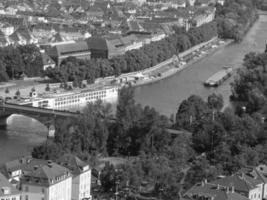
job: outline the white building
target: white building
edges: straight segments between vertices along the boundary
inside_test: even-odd
[[[210,9],[207,9],[205,13],[199,14],[196,15],[193,19],[193,25],[196,27],[198,27],[202,25],[210,22],[214,20],[215,16],[215,13],[216,9],[214,8]]]
[[[58,162],[60,165],[64,166],[70,170],[73,175],[72,184],[72,200],[76,200],[91,199],[91,170],[89,164],[86,163],[82,161],[77,157],[73,155],[69,154],[66,154],[60,158]]]
[[[3,200],[20,200],[20,194],[21,194],[14,186],[10,184],[8,180],[4,175],[0,173],[0,199]]]
[[[21,179],[21,189],[23,193],[21,199],[24,200],[38,200],[36,199],[45,200],[71,200],[72,176],[69,170],[64,167],[50,161],[47,161],[47,165],[34,165],[33,170],[28,173],[23,175]]]

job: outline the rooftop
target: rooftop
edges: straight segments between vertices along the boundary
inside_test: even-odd
[[[2,173],[0,173],[0,197],[7,196],[11,194],[13,195],[15,194],[19,194],[19,191],[14,187],[13,187]]]

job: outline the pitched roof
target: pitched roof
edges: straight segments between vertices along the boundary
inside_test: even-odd
[[[86,163],[79,159],[78,157],[71,154],[65,154],[59,159],[58,159],[57,163],[69,169],[72,173],[72,174],[76,175],[81,173],[82,172],[83,172],[85,167],[88,166],[88,171],[89,169],[89,164]]]
[[[209,197],[214,199],[215,200],[233,200],[231,199],[240,200],[249,200],[246,197],[239,194],[234,191],[230,191],[225,188],[209,183],[203,183],[201,184],[197,184],[191,188],[186,192],[184,196],[187,198],[189,197],[190,198],[196,196],[203,197]]]
[[[89,49],[100,50],[108,50],[108,47],[106,39],[98,37],[91,37],[86,40],[88,45]]]
[[[52,59],[52,58],[48,56],[46,52],[42,51],[41,52],[41,56],[43,65],[48,65],[55,64],[55,63]]]
[[[1,172],[0,174],[0,197],[2,197],[10,195],[19,194],[19,192],[15,187],[11,185],[4,175]],[[9,194],[4,194],[3,188],[4,189],[5,189],[9,190]]]
[[[234,186],[236,190],[236,191],[247,192],[248,192],[253,189],[257,187],[258,183],[259,184],[261,183],[256,180],[256,179],[251,178],[244,174],[242,174],[242,177],[239,176],[235,174],[235,175],[224,177],[226,178],[219,179],[212,182],[212,183],[217,185],[218,184],[222,186],[227,187]]]

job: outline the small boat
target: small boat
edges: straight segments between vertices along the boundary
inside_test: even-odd
[[[214,74],[208,79],[204,82],[204,85],[210,87],[216,87],[223,83],[223,81],[224,81],[229,78],[232,74],[233,72],[233,68],[231,67],[226,66],[224,67],[223,68],[223,69]]]

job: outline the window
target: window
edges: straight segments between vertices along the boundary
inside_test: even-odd
[[[28,195],[25,195],[25,200],[29,200]]]
[[[42,192],[44,195],[45,191],[45,188],[42,188]]]
[[[25,191],[28,192],[29,190],[28,186],[25,186]],[[27,196],[27,195],[26,194],[26,196]]]

